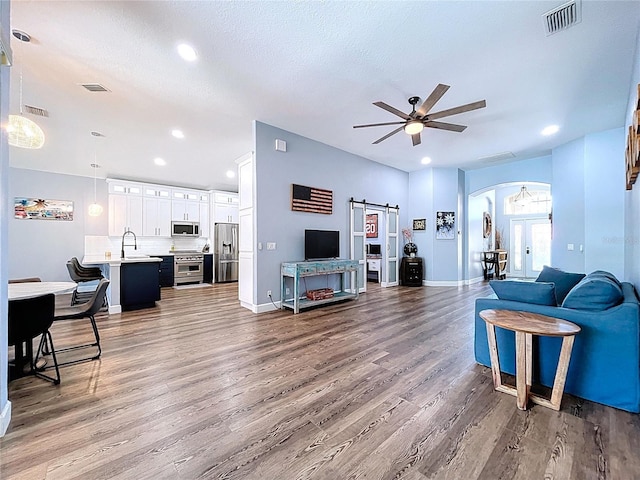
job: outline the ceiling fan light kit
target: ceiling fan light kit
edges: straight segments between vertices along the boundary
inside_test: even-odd
[[[424,128],[424,124],[419,120],[411,120],[406,123],[404,127],[404,131],[409,135],[412,135],[420,133]]]
[[[403,121],[361,125],[356,125],[352,128],[362,128],[378,126],[401,125],[386,135],[373,142],[373,144],[377,144],[403,130],[406,133],[411,136],[413,145],[415,146],[421,143],[420,133],[426,127],[457,132],[463,132],[467,126],[435,121],[434,120],[486,107],[486,100],[479,101],[440,111],[429,115],[429,113],[433,107],[450,87],[440,83],[416,111],[416,106],[419,102],[421,98],[415,96],[408,99],[408,103],[412,106],[412,111],[407,114],[381,101],[374,102],[375,105],[403,119]]]

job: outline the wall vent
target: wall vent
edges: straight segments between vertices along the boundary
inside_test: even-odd
[[[581,22],[581,0],[572,0],[551,10],[543,14],[542,18],[546,35],[548,36],[573,26]]]
[[[48,111],[45,109],[33,106],[27,105],[25,103],[24,107],[24,111],[33,115],[44,117],[48,117],[49,115]]]
[[[477,160],[483,163],[487,164],[501,162],[510,159],[515,158],[515,155],[511,152],[503,152],[496,154],[492,155],[478,158]]]
[[[102,85],[100,84],[81,84],[84,88],[91,92],[109,92],[109,90]]]

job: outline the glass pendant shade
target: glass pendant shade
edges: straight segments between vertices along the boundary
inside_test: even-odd
[[[406,134],[413,135],[419,133],[424,129],[424,126],[421,120],[413,120],[411,121],[410,121],[404,126],[404,130]]]
[[[103,207],[100,205],[96,203],[92,203],[89,207],[88,212],[90,216],[99,216],[101,215],[103,211]]]
[[[45,137],[44,133],[40,127],[34,122],[27,118],[21,115],[9,115],[9,122],[6,129],[8,136],[8,143],[13,146],[30,149],[39,149],[44,145]]]

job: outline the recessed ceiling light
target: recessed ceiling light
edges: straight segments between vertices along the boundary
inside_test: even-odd
[[[166,161],[163,159],[159,157],[157,157],[154,159],[154,163],[159,166],[164,166],[166,165]]]
[[[550,125],[546,127],[541,131],[541,135],[547,136],[552,135],[558,132],[559,130],[559,126],[557,125]]]
[[[421,163],[425,165],[430,164],[432,160],[431,159],[430,157],[423,157],[421,161]]]
[[[189,44],[182,44],[178,45],[177,49],[180,56],[185,60],[191,62],[196,61],[197,57],[196,51]]]
[[[184,139],[184,135],[183,131],[178,129],[175,129],[171,131],[172,136],[179,139]]]
[[[226,176],[229,178],[234,178],[235,176],[235,172],[231,170],[229,170],[226,172]]]

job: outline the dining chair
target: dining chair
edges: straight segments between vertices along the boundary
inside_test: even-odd
[[[15,352],[14,369],[16,377],[22,376],[27,360],[30,368],[29,373],[50,381],[57,385],[60,381],[60,377],[56,354],[50,330],[52,324],[54,320],[55,298],[54,293],[32,298],[8,301],[8,344],[15,346]],[[55,378],[42,373],[41,369],[36,368],[37,360],[40,354],[45,348],[49,351],[52,357],[56,374]],[[33,356],[32,345],[32,339],[41,336],[35,360]],[[24,342],[27,346],[25,353],[21,348]]]
[[[100,269],[96,267],[86,267],[82,266],[76,257],[72,257],[66,264],[71,279],[78,284],[78,287],[86,286],[90,282],[94,282],[104,278]],[[77,288],[72,295],[71,305],[73,305],[88,301],[92,296],[94,292],[93,290],[83,292],[79,292]]]
[[[95,338],[95,342],[64,348],[58,349],[58,353],[79,349],[93,347],[97,347],[97,353],[94,355],[70,361],[59,363],[59,366],[61,366],[99,359],[101,355],[101,350],[100,337],[95,319],[95,315],[101,308],[105,301],[106,291],[109,285],[109,280],[102,278],[90,300],[84,303],[56,308],[54,318],[54,322],[72,320],[89,319],[93,332]]]

